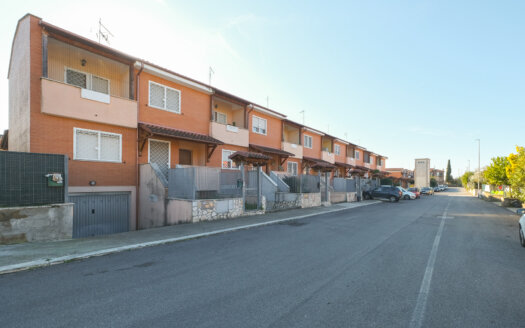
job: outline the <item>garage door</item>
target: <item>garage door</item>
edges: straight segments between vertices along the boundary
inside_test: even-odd
[[[82,194],[70,194],[69,197],[70,202],[74,203],[73,238],[78,238],[117,233],[129,231],[130,193],[86,193]]]

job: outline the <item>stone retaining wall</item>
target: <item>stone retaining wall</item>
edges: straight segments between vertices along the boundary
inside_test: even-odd
[[[73,226],[73,203],[66,203],[64,204],[58,204],[38,206],[0,208],[0,244],[9,244],[22,242],[60,240],[72,238]]]

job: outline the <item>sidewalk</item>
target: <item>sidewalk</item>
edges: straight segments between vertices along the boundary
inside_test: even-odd
[[[335,212],[380,203],[372,200],[355,203],[346,203],[336,204],[329,207],[319,207],[303,209],[296,209],[259,215],[226,220],[221,220],[189,224],[184,224],[89,238],[47,242],[38,242],[0,246],[0,274],[55,264],[78,259],[82,259],[151,246],[209,236],[221,233],[257,227],[292,220],[300,219],[322,214]]]

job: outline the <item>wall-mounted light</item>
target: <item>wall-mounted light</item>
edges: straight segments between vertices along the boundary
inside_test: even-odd
[[[87,62],[85,59],[82,59],[81,62],[81,66],[85,66]]]
[[[95,186],[96,185],[96,181],[95,180],[91,180],[90,182],[89,180],[89,185],[91,186]]]
[[[218,104],[214,104],[216,105],[213,107],[218,108]]]

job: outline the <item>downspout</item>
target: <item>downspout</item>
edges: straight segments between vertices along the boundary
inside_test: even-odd
[[[139,153],[138,149],[139,137],[139,127],[137,126],[137,131],[136,138],[137,142],[136,153],[136,192],[136,219],[136,230],[139,230],[139,202],[140,196],[139,192],[140,186],[140,181],[139,158]],[[137,103],[137,124],[138,125],[140,118],[139,119],[140,105],[139,101],[140,89],[140,75],[144,67],[144,62],[140,61],[141,66],[139,70],[136,75],[136,90],[135,94]]]
[[[246,111],[245,120],[245,128],[249,130],[249,115],[252,110],[253,112],[254,107],[253,104],[250,104],[246,107],[249,109],[247,113]]]

